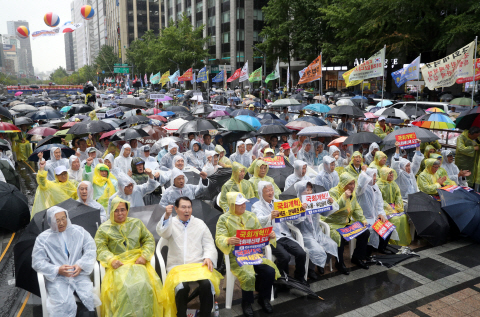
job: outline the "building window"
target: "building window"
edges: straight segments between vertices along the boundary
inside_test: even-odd
[[[202,20],[197,20],[196,23],[196,28],[198,28],[202,26],[203,22]]]
[[[230,22],[230,12],[228,11],[224,12],[222,14],[222,23],[225,23]]]
[[[181,12],[177,12],[177,21],[183,20],[182,19],[182,13]]]
[[[226,33],[222,33],[222,43],[229,43],[230,41],[230,33],[228,32],[224,32]]]
[[[244,54],[245,55],[243,51],[237,51],[237,62],[245,62],[245,58]]]
[[[237,41],[244,41],[244,30],[240,29],[237,29]]]
[[[263,21],[263,15],[262,10],[255,9],[254,12],[253,16],[254,18],[252,19],[256,20]]]
[[[237,10],[237,19],[244,19],[245,15],[244,8],[238,7]]]
[[[258,31],[254,31],[253,34],[253,41],[256,42],[263,42],[263,39],[260,35],[259,37],[259,33]]]
[[[176,4],[181,4],[182,0],[176,0]]]
[[[230,59],[230,54],[229,52],[225,52],[221,54],[222,58],[223,59]],[[219,70],[223,70],[223,67],[219,67]]]
[[[210,38],[210,40],[209,45],[211,46],[215,46],[216,44],[216,37],[215,35],[211,35]]]
[[[215,0],[208,0],[208,8],[211,8],[215,6]]]
[[[186,10],[187,16],[191,16],[191,7],[188,7]]]
[[[213,17],[209,17],[208,20],[208,27],[214,27],[216,24],[216,20],[215,16],[211,16]]]
[[[203,2],[200,2],[196,4],[196,12],[203,12]]]

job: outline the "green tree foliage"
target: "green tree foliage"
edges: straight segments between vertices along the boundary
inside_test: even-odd
[[[109,73],[113,72],[113,65],[118,62],[118,58],[116,54],[114,52],[114,48],[111,46],[103,45],[100,49],[99,53],[95,60],[95,64],[97,65],[97,69],[99,72],[104,71]]]
[[[49,79],[54,82],[61,80],[63,78],[68,76],[68,74],[64,68],[60,66],[54,72],[50,74]]]

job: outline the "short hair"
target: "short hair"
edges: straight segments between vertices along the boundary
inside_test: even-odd
[[[189,201],[192,206],[192,201],[189,197],[185,196],[183,196],[178,198],[175,201],[175,207],[177,207],[178,208],[180,204],[181,199],[182,200]]]
[[[306,185],[307,188],[310,187],[312,188],[313,191],[313,187],[314,188],[312,183],[311,182],[307,182]]]
[[[191,132],[187,134],[189,135],[188,136],[192,135],[195,136],[195,133]]]
[[[432,166],[440,166],[441,164],[440,160],[436,160],[433,164]]]
[[[468,133],[471,134],[475,134],[480,133],[480,127],[474,126],[473,126],[469,128]]]
[[[80,144],[80,142],[83,142],[81,141],[86,142],[86,140],[84,139],[79,139],[78,143]]]
[[[141,110],[142,109],[137,109],[136,111],[137,115],[138,113],[142,113]]]
[[[210,134],[205,134],[203,137],[204,141],[207,137],[211,137],[211,135]]]

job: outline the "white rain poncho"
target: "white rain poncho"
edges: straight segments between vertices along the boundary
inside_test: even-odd
[[[341,157],[340,149],[336,146],[332,144],[329,148],[329,155],[327,155],[335,160],[336,169],[335,167],[335,169],[339,175],[343,173],[344,169],[349,163],[349,158],[345,159]],[[321,171],[322,173],[324,166],[324,164],[320,164],[318,168],[320,173]],[[338,153],[338,157],[339,158],[335,159],[334,155],[337,151]],[[327,157],[326,155],[324,158]]]
[[[145,148],[151,148],[151,147],[147,145],[145,146],[140,147],[139,153],[139,157],[142,158],[145,163],[145,168],[148,168],[152,170],[152,171],[157,170],[159,170],[159,165],[156,159],[153,157],[149,155],[150,156],[145,156]]]
[[[96,151],[96,156],[93,160],[91,166],[93,168],[98,164],[103,163],[102,154],[103,153],[93,147],[88,147],[90,148],[87,148],[86,152],[89,153],[90,150],[93,149]],[[87,163],[87,159],[83,160],[80,166],[84,167]],[[87,158],[90,156],[88,154]]]
[[[178,152],[179,148],[179,146],[174,142],[170,142],[168,146],[168,153],[167,153],[161,158],[160,165],[163,168],[170,169],[168,170],[172,169],[172,163],[174,156],[179,155],[184,156]],[[175,148],[177,149],[177,153],[172,155],[171,150]]]
[[[193,140],[190,144],[190,149],[185,155],[188,164],[198,169],[198,170],[202,170],[206,162],[206,158],[205,154],[201,149],[201,144],[197,141]],[[197,151],[194,150],[193,147],[196,143],[200,149]]]
[[[256,157],[257,158],[265,156],[263,155],[265,154],[261,151],[265,148],[267,148],[269,147],[269,143],[262,139],[260,139],[260,143],[256,143],[252,148],[252,149],[249,153],[249,157],[252,158],[252,155],[255,155]],[[246,167],[248,167],[247,165]]]
[[[182,223],[177,216],[173,217],[172,214],[163,225],[165,213],[158,223],[156,229],[159,236],[168,240],[168,258],[166,270],[169,271],[176,266],[185,264],[196,263],[203,263],[203,260],[207,258],[210,259],[216,268],[218,253],[216,249],[213,237],[207,225],[201,219],[195,218],[192,214],[187,227]]]
[[[252,156],[248,154],[246,150],[245,151],[243,154],[240,154],[238,147],[244,144],[246,148],[246,146],[244,142],[242,141],[238,141],[236,145],[236,152],[229,157],[231,158],[229,158],[232,163],[235,162],[237,162],[248,168],[251,165],[252,161]]]
[[[71,155],[69,159],[69,167],[68,171],[69,179],[73,180],[77,182],[81,182],[82,181],[83,169],[81,166],[80,161],[78,157],[74,155]],[[72,169],[72,165],[74,161],[78,161],[78,166],[79,166],[78,170],[74,170]]]
[[[330,170],[330,164],[336,160],[333,157],[329,156],[325,156],[322,163],[319,167],[319,174],[318,173],[314,181],[314,183],[317,185],[323,186],[326,190],[329,190],[334,187],[338,185],[339,181],[339,177],[338,172],[334,170],[332,173]]]
[[[110,153],[106,155],[104,159],[104,164],[107,160],[111,163],[112,169],[111,167],[110,171],[116,178],[116,175],[120,173],[120,172],[115,166],[115,159],[113,154],[111,153]]]
[[[135,181],[129,176],[121,172],[117,177],[118,185],[118,190],[115,194],[110,197],[108,205],[109,206],[108,210],[110,210],[111,203],[114,198],[118,196],[121,198],[130,202],[130,207],[134,207],[145,206],[143,198],[146,194],[153,192],[160,184],[151,177],[146,183],[141,185],[137,185]],[[133,184],[132,194],[128,195],[125,194],[124,190],[126,186],[131,185],[129,184]]]
[[[263,228],[273,226],[273,229],[276,235],[277,242],[281,238],[287,238],[292,240],[296,242],[291,233],[286,222],[277,223],[273,220],[272,222],[271,213],[274,206],[274,202],[281,201],[273,198],[270,204],[263,197],[263,189],[268,186],[274,187],[270,182],[264,181],[260,181],[258,184],[258,189],[259,201],[252,205],[252,211],[257,217],[260,223]],[[299,222],[298,218],[297,220],[291,221],[293,223]]]
[[[373,161],[374,160],[374,156],[372,153],[372,151],[376,149],[376,150],[380,150],[380,148],[378,144],[374,142],[371,144],[370,144],[368,153],[365,155],[364,156],[364,160],[366,165],[370,165]]]
[[[218,168],[222,168],[217,164],[218,165],[214,165],[214,156],[217,155],[219,155],[214,151],[206,150],[206,158],[207,160],[205,165],[202,169],[202,171],[207,173],[207,176],[210,176],[215,173],[218,169]],[[211,157],[211,161],[208,160],[209,157]]]
[[[48,173],[47,179],[51,181],[55,181],[55,176],[54,169],[59,166],[64,166],[68,170],[70,166],[69,161],[69,160],[65,158],[61,158],[57,161],[54,154],[55,150],[59,149],[62,150],[58,147],[52,147],[50,150],[50,159],[46,161],[45,169]]]
[[[115,167],[118,171],[123,173],[128,174],[128,171],[131,171],[131,164],[132,158],[131,156],[125,157],[124,156],[124,152],[126,148],[132,149],[130,148],[132,147],[128,144],[124,144],[121,149],[119,156],[114,159],[114,163]]]
[[[8,162],[12,168],[16,169],[15,168],[15,165],[13,161],[13,159],[11,153],[12,153],[10,149],[6,154],[4,151],[0,150],[0,160],[4,160]],[[8,147],[10,148],[10,143],[8,143]]]
[[[76,317],[77,307],[74,296],[74,291],[82,302],[85,307],[90,311],[94,311],[95,307],[101,305],[99,298],[93,293],[93,285],[90,279],[90,275],[97,264],[96,259],[96,246],[94,241],[90,234],[80,226],[71,224],[68,214],[66,210],[57,206],[53,206],[47,210],[47,218],[50,228],[39,235],[36,239],[32,254],[32,268],[36,271],[42,273],[46,279],[46,287],[48,295],[47,304],[47,309],[51,317]],[[82,270],[78,276],[74,277],[66,277],[59,274],[59,267],[63,265],[78,265]],[[67,228],[62,232],[58,231],[55,214],[65,212],[67,219]]]
[[[310,166],[314,166],[315,155],[315,151],[314,146],[309,140],[304,140],[302,147],[297,154],[297,160],[301,160],[305,162]],[[309,143],[310,145],[310,149],[307,153],[306,148],[306,147]]]
[[[459,179],[458,175],[460,171],[455,162],[449,163],[448,164],[448,160],[447,156],[452,155],[454,153],[450,150],[442,150],[442,156],[443,158],[441,167],[443,167],[447,173],[449,178],[453,181],[459,186],[469,187],[467,181],[465,177],[462,177],[462,179]]]
[[[171,172],[171,186],[165,190],[162,196],[160,203],[161,206],[165,207],[169,205],[173,205],[176,199],[183,196],[186,196],[192,200],[194,200],[196,196],[198,196],[202,191],[206,189],[208,185],[204,186],[202,182],[202,178],[199,179],[199,185],[187,184],[187,179],[183,172],[176,168],[173,168]],[[177,177],[182,175],[185,177],[184,188],[178,188],[174,185],[174,181]]]
[[[397,174],[397,179],[395,180],[400,189],[401,193],[403,199],[407,199],[409,194],[415,193],[419,191],[418,188],[415,175],[416,175],[420,168],[422,160],[424,159],[424,155],[420,152],[416,151],[411,163],[409,160],[399,157],[398,162],[395,158],[392,158],[392,167]],[[405,167],[410,163],[410,173],[406,173]]]
[[[357,183],[355,188],[357,201],[360,205],[363,211],[363,213],[369,225],[373,225],[377,220],[379,215],[384,215],[386,218],[386,214],[384,210],[384,205],[381,191],[376,184],[373,184],[373,175],[377,175],[377,170],[372,168],[367,168],[366,172],[361,172],[358,178]],[[376,248],[378,248],[380,236],[370,227],[369,229],[370,235],[368,244]],[[391,237],[394,240],[398,240],[398,234],[395,230]]]
[[[105,222],[108,218],[106,212],[104,208],[101,204],[94,200],[93,199],[93,186],[91,182],[87,181],[81,181],[77,189],[77,194],[79,198],[78,201],[93,208],[97,209],[100,211],[100,215],[101,223]],[[80,189],[81,184],[82,185],[88,185],[87,190],[88,192],[87,197],[85,201],[81,198]]]
[[[339,209],[338,205],[335,201],[332,205],[332,211],[326,213],[309,215],[299,218],[300,222],[294,225],[302,232],[305,248],[308,253],[310,260],[316,265],[320,267],[324,267],[327,259],[327,253],[337,258],[338,261],[338,251],[337,244],[328,236],[324,234],[320,224],[320,215],[327,216],[333,213]],[[307,181],[301,181],[294,185],[297,193],[297,197],[301,199],[301,197],[307,188]]]
[[[308,181],[312,180],[306,175],[302,176],[302,172],[303,168],[307,163],[299,159],[294,162],[293,167],[294,165],[294,173],[288,176],[285,181],[285,187],[283,188],[287,189],[296,183],[303,180],[308,180]]]

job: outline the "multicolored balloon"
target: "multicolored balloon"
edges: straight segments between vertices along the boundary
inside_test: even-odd
[[[60,18],[59,17],[56,13],[50,12],[49,12],[45,14],[44,19],[45,24],[50,27],[54,27],[58,26],[60,22]]]
[[[89,5],[85,5],[81,7],[81,13],[82,17],[86,20],[88,20],[92,19],[95,13],[94,9]]]
[[[30,34],[29,29],[25,26],[19,26],[16,31],[16,34],[19,38],[24,39],[28,38]]]

